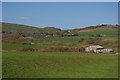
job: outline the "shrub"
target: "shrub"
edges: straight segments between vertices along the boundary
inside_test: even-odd
[[[85,40],[86,39],[82,38],[78,41],[81,42]]]
[[[103,39],[99,38],[90,38],[85,41],[89,44],[97,44],[98,43]]]
[[[17,51],[38,51],[40,49],[28,48],[19,48],[21,49],[17,49]]]
[[[102,35],[101,34],[97,34],[96,37],[102,37]]]
[[[77,48],[64,47],[52,47],[48,48],[44,48],[40,49],[32,48],[20,48],[16,50],[19,51],[28,51],[32,52],[33,51],[46,52],[84,52],[84,48],[83,47],[79,48],[75,47]]]
[[[79,48],[79,52],[85,52],[85,48],[84,47],[80,47],[82,48]]]

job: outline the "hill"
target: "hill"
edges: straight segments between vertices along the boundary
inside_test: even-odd
[[[81,31],[82,32],[83,31],[87,32],[85,31],[88,31],[99,28],[109,28],[116,29],[120,29],[120,26],[118,25],[113,25],[101,24],[103,25],[90,26],[84,28],[74,29],[70,30],[70,32],[75,32],[76,31],[80,32]]]
[[[61,29],[53,27],[51,27],[39,28],[32,26],[25,25],[10,23],[2,23],[2,29],[3,27],[2,31],[14,31],[12,30],[19,31],[61,31]],[[116,28],[116,29],[120,28],[120,26],[118,25],[113,25],[101,24],[103,25],[89,26],[84,28],[74,29],[69,30],[71,32],[76,31],[81,31],[86,30],[87,31],[99,28]],[[68,30],[64,30],[64,31],[68,31]]]
[[[62,31],[62,30],[58,28],[52,27],[39,28],[31,26],[24,25],[9,23],[2,23],[2,33],[5,34],[18,34],[24,37],[56,37],[71,36],[76,36],[76,33],[68,33],[68,31]]]
[[[3,33],[2,38],[3,36],[3,42],[8,43],[15,43],[20,45],[25,44],[37,43],[35,45],[35,49],[37,44],[43,43],[40,45],[45,45],[49,47],[48,45],[52,46],[50,47],[55,47],[55,44],[57,48],[59,45],[61,49],[61,46],[67,46],[69,49],[70,45],[72,47],[79,47],[81,45],[85,47],[85,45],[95,45],[97,44],[102,45],[109,48],[109,45],[111,48],[115,48],[116,52],[117,50],[117,45],[118,31],[118,25],[104,25],[91,27],[91,26],[89,27],[77,29],[77,31],[74,31],[76,29],[73,29],[73,31],[62,30],[61,30],[57,28],[52,27],[38,28],[29,26],[13,24],[9,23],[3,23]],[[29,48],[34,48],[33,45]],[[112,46],[110,46],[111,44],[109,43],[113,43]],[[11,28],[8,28],[9,27]],[[15,31],[12,31],[13,30]],[[17,31],[18,30],[20,31]],[[29,31],[30,30],[32,31]],[[51,31],[52,30],[54,31]]]
[[[48,28],[47,27],[43,28],[39,28],[31,26],[23,25],[19,24],[7,23],[2,23],[2,29],[3,27],[2,31],[60,31],[61,29],[56,28],[52,27]]]
[[[62,40],[66,41],[67,39],[67,41],[74,40],[80,40],[82,38],[108,38],[117,39],[118,35],[118,30],[119,26],[117,25],[103,25],[91,26],[83,28],[78,29],[66,30],[62,30],[58,28],[52,27],[39,28],[31,26],[22,25],[9,23],[4,23],[2,24],[3,30],[2,29],[3,37],[7,37],[12,36],[16,34],[19,36],[26,37],[32,37],[38,40]]]

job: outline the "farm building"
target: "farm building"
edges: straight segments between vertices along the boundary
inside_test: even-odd
[[[114,50],[110,49],[104,49],[102,46],[96,45],[92,46],[90,46],[85,48],[85,51],[88,52],[101,53],[114,53]]]

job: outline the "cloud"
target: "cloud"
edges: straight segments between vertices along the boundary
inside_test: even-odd
[[[29,18],[23,17],[18,17],[15,19],[23,20],[27,20]]]

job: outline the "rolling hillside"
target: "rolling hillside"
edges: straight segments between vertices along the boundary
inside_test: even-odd
[[[5,32],[7,33],[3,34],[3,45],[6,45],[2,47],[5,49],[10,48],[9,46],[12,45],[10,46],[14,45],[10,43],[16,43],[15,48],[21,48],[19,47],[26,48],[24,47],[33,48],[42,48],[40,47],[47,48],[60,47],[60,48],[64,46],[69,48],[70,46],[73,47],[77,47],[79,48],[81,46],[85,47],[85,46],[98,44],[103,46],[107,48],[111,48],[115,50],[117,53],[117,49],[118,33],[118,25],[104,25],[91,27],[81,28],[76,30],[78,31],[74,32],[72,32],[76,29],[73,29],[73,31],[66,30],[64,31],[57,28],[51,27],[39,28],[28,26],[15,24],[7,23],[3,23],[3,31],[7,31]],[[12,31],[17,31],[17,30],[21,31],[25,31],[26,32],[21,32],[15,33],[13,32],[13,34],[6,32]],[[33,40],[30,39],[30,40],[23,37],[33,37]],[[29,44],[32,43],[37,43],[33,45],[21,45],[24,44]],[[15,37],[20,37],[16,39]],[[111,42],[112,44],[112,45],[110,44]],[[53,32],[56,31],[58,32]],[[8,43],[9,41],[9,45]],[[30,41],[27,41],[28,40]]]
[[[4,29],[2,31],[12,31],[12,30],[16,30],[16,31],[39,31],[39,30],[42,31],[43,30],[43,31],[61,31],[61,29],[58,28],[55,28],[55,27],[45,27],[45,28],[38,28],[33,26],[21,25],[21,24],[13,24],[13,23],[2,23],[2,28]],[[86,33],[87,31],[93,30],[93,29],[97,29],[97,28],[112,28],[112,29],[117,29],[120,28],[120,26],[119,25],[104,25],[102,24],[103,25],[89,26],[84,28],[79,28],[79,29],[72,29],[72,30],[69,30],[70,32],[78,31],[79,33],[80,31],[82,32],[84,30]],[[68,30],[64,30],[64,31],[68,31]],[[86,31],[85,31],[86,30]]]
[[[2,23],[2,31],[59,31],[61,29],[53,28],[54,27],[49,28],[45,27],[47,28],[39,28],[31,26],[23,25],[10,23]]]
[[[2,73],[3,78],[55,78],[117,78],[118,76],[118,56],[116,55],[111,55],[107,54],[107,55],[103,54],[99,54],[99,55],[91,53],[86,53],[84,50],[85,47],[92,45],[100,45],[104,47],[104,48],[108,48],[113,49],[117,54],[118,52],[118,26],[115,25],[111,26],[107,26],[109,25],[98,27],[98,26],[69,30],[61,30],[57,28],[51,27],[39,28],[23,25],[14,24],[8,23],[3,23],[2,38],[2,59],[3,57],[2,64],[3,65],[2,69],[3,75]]]

